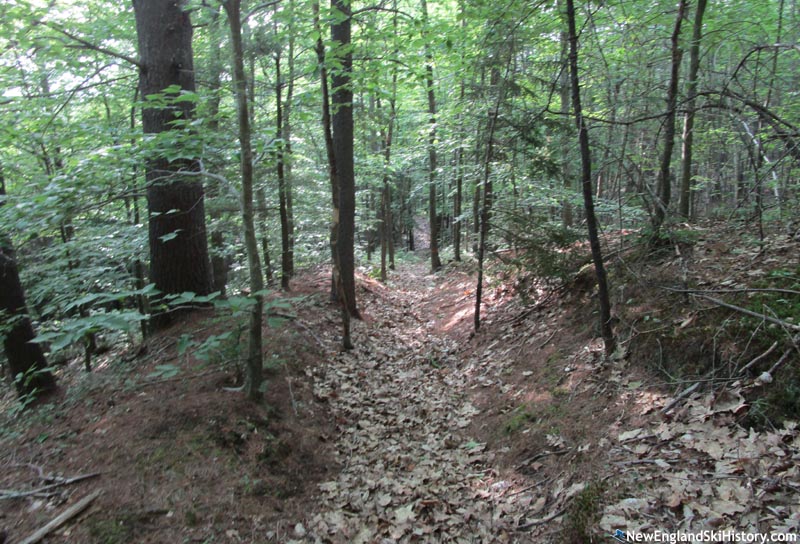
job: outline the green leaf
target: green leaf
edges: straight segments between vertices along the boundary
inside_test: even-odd
[[[162,242],[166,242],[175,239],[178,235],[183,229],[178,229],[175,231],[159,237],[159,238]]]
[[[175,365],[169,364],[164,364],[160,365],[156,365],[154,372],[147,375],[147,378],[156,379],[168,379],[174,377],[180,373],[180,368]]]

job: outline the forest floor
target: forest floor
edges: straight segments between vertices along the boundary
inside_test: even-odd
[[[468,264],[451,263],[434,275],[420,259],[403,262],[385,285],[360,273],[357,294],[364,320],[354,322],[354,350],[341,352],[338,316],[328,299],[329,274],[324,267],[307,270],[293,281],[292,310],[274,309],[287,319],[266,330],[268,385],[264,404],[250,404],[234,389],[239,345],[213,336],[243,325],[199,313],[134,350],[109,352],[97,359],[93,373],[82,373],[78,360],[58,371],[63,388],[57,400],[20,417],[12,414],[13,398],[4,398],[0,445],[0,542],[19,542],[87,497],[85,508],[48,532],[45,542],[298,542],[369,543],[420,542],[496,543],[612,541],[612,532],[727,530],[797,534],[800,523],[800,441],[795,423],[750,428],[742,418],[756,390],[769,385],[741,371],[750,354],[720,376],[669,381],[668,354],[700,358],[714,336],[712,359],[733,357],[733,347],[748,338],[726,337],[715,326],[734,315],[706,302],[662,294],[656,302],[657,285],[704,285],[739,289],[775,269],[800,271],[798,241],[777,235],[766,249],[744,253],[729,237],[702,235],[676,254],[616,276],[622,350],[606,359],[594,327],[592,287],[583,273],[564,286],[532,279],[498,268],[489,272],[480,332],[473,333],[474,272]],[[202,338],[214,348],[211,361],[199,357]],[[654,340],[653,330],[668,331],[671,345]],[[762,358],[774,361],[783,350],[773,350]]]

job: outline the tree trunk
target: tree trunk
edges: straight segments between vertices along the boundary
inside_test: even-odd
[[[693,132],[695,116],[695,109],[697,82],[697,76],[699,69],[699,52],[702,35],[702,26],[707,0],[698,0],[693,27],[693,32],[690,50],[690,60],[687,84],[687,95],[686,112],[684,118],[682,145],[681,183],[681,191],[679,207],[680,214],[690,220],[692,213],[692,204]]]
[[[615,339],[613,333],[611,319],[611,307],[596,218],[594,210],[591,177],[591,158],[588,134],[588,129],[582,116],[578,68],[578,41],[576,29],[574,4],[573,0],[566,0],[567,6],[567,17],[570,47],[569,61],[570,67],[572,103],[578,130],[581,161],[581,181],[589,240],[598,284],[598,295],[600,310],[600,330],[604,342],[606,355],[610,356],[615,350]]]
[[[341,287],[339,294],[345,296],[342,302],[350,315],[354,317],[359,317],[356,303],[354,242],[355,228],[355,192],[354,153],[353,92],[351,84],[352,65],[351,34],[351,11],[350,2],[346,0],[331,0],[331,8],[341,13],[331,25],[331,39],[339,47],[344,48],[344,52],[340,57],[341,67],[332,74],[332,100],[333,112],[331,125],[339,196],[338,225],[336,248],[339,276]]]
[[[504,99],[505,83],[500,79],[498,70],[492,67],[491,85],[496,88],[497,96],[495,107],[489,114],[489,122],[483,173],[483,205],[480,212],[480,233],[477,252],[478,264],[475,307],[474,312],[474,330],[478,331],[480,327],[480,313],[482,301],[484,263],[493,199],[493,186],[491,176],[491,166],[494,150],[494,137],[500,108]]]
[[[337,257],[336,242],[338,230],[339,212],[339,192],[331,124],[330,103],[328,81],[328,75],[325,56],[325,52],[319,20],[319,3],[315,2],[312,6],[313,12],[313,24],[318,37],[315,46],[320,73],[322,121],[322,125],[325,143],[332,202],[332,212],[329,239],[333,269],[331,279],[330,299],[335,302],[339,300],[337,288],[337,274],[336,263]]]
[[[214,204],[214,197],[220,194],[222,188],[217,184],[209,187],[207,192],[209,199],[209,216],[211,220],[211,232],[210,236],[211,246],[212,289],[221,293],[222,298],[226,296],[228,276],[228,260],[225,255],[224,244],[224,235],[221,224],[221,213]],[[221,75],[223,68],[218,33],[222,29],[219,25],[219,5],[213,11],[210,26],[212,35],[208,57],[207,80],[210,91],[207,105],[208,115],[208,130],[216,134],[219,130],[219,112],[221,85]],[[215,160],[206,158],[204,161],[208,169],[217,169],[220,165]]]
[[[204,194],[202,183],[193,178],[181,178],[180,170],[198,171],[198,161],[191,159],[170,161],[162,156],[153,156],[148,161],[146,172],[149,221],[150,279],[163,294],[172,294],[190,291],[202,296],[212,291],[212,280],[205,223]],[[176,85],[183,91],[195,91],[195,86],[191,40],[192,28],[188,13],[182,9],[182,2],[164,2],[157,0],[134,0],[134,5],[141,69],[139,83],[142,97],[162,92],[165,88]],[[147,134],[156,134],[170,130],[175,119],[186,120],[192,116],[194,107],[191,101],[179,101],[169,107],[149,107],[142,110],[143,131]],[[157,330],[170,324],[169,312],[153,317],[151,324]]]
[[[679,72],[682,55],[679,41],[681,27],[685,12],[687,0],[680,0],[675,24],[671,38],[671,72],[666,101],[667,108],[664,124],[664,147],[657,180],[656,200],[654,204],[653,231],[653,241],[658,240],[661,227],[666,217],[671,198],[671,184],[670,167],[674,145]]]
[[[393,233],[393,221],[391,205],[391,189],[389,184],[390,178],[389,170],[391,165],[391,151],[393,136],[393,131],[396,112],[396,95],[397,73],[396,70],[393,75],[392,86],[392,95],[390,99],[390,107],[388,125],[383,139],[384,167],[381,197],[381,275],[382,282],[387,280],[387,258],[392,241]]]
[[[55,390],[56,384],[54,376],[47,368],[47,362],[40,344],[31,342],[35,335],[31,320],[28,316],[23,287],[20,280],[11,239],[4,233],[0,233],[0,331],[3,331],[3,347],[8,364],[8,370],[20,397],[32,395],[37,396]],[[2,171],[0,171],[0,197],[6,194]]]
[[[260,238],[261,254],[263,259],[264,277],[268,286],[274,286],[274,279],[271,261],[268,226],[267,207],[267,203],[265,190],[263,186],[259,186],[255,191],[256,199],[256,204],[259,210],[258,217],[258,225]]]
[[[458,115],[458,124],[459,144],[456,150],[456,191],[453,206],[454,223],[453,230],[454,260],[459,263],[462,259],[461,250],[462,218],[461,220],[463,197],[464,167],[464,159],[465,149],[463,142],[465,137],[464,116],[461,112]],[[465,34],[467,21],[465,0],[458,0],[459,12],[461,19],[461,26],[462,36]],[[460,82],[459,101],[464,104],[466,84],[463,77]],[[462,47],[461,61],[464,62],[465,58],[463,52],[464,47]]]
[[[563,144],[561,151],[561,172],[563,189],[566,197],[562,200],[561,218],[564,227],[572,227],[574,219],[572,205],[569,196],[573,191],[572,184],[570,146],[566,144],[570,136],[565,126],[565,132]],[[560,36],[561,54],[561,70],[559,81],[560,111],[566,124],[570,111],[569,53],[569,37],[567,31],[561,31]],[[561,14],[561,0],[557,5]]]
[[[437,207],[436,203],[437,195],[436,181],[437,167],[436,136],[436,103],[433,72],[433,58],[428,41],[428,31],[426,27],[428,23],[428,13],[426,0],[421,0],[422,19],[425,44],[425,79],[429,119],[430,126],[428,136],[428,154],[429,162],[428,166],[429,204],[428,208],[430,237],[431,269],[434,273],[441,268],[441,262],[439,254],[439,222],[437,216]]]
[[[293,268],[290,239],[290,225],[288,213],[288,191],[286,182],[284,161],[285,143],[279,143],[277,153],[276,169],[278,184],[279,208],[281,231],[281,288],[286,291],[290,290],[290,280]],[[277,138],[282,138],[284,134],[282,94],[283,83],[281,79],[281,59],[280,50],[275,54],[276,84],[276,124]]]
[[[291,25],[289,29],[288,48],[288,73],[286,77],[286,95],[283,108],[283,128],[282,132],[283,146],[282,161],[284,165],[284,188],[286,204],[288,239],[287,265],[286,270],[291,278],[294,274],[294,245],[295,241],[293,205],[292,148],[291,140],[292,132],[292,118],[294,91],[295,67],[295,38],[294,15],[294,0],[286,0],[287,8],[290,12]]]
[[[228,17],[233,53],[232,57],[234,85],[236,98],[241,162],[242,188],[242,210],[245,242],[248,262],[250,294],[254,302],[250,312],[246,374],[244,390],[250,400],[259,400],[262,395],[261,387],[263,378],[263,341],[262,334],[263,312],[263,280],[255,226],[253,204],[253,160],[251,142],[250,116],[247,95],[247,80],[245,75],[240,13],[240,0],[227,0],[223,5]]]

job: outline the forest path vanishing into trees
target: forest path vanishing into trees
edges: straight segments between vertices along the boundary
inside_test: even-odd
[[[458,356],[459,342],[467,342],[472,321],[472,278],[460,271],[431,275],[423,262],[403,265],[386,286],[368,280],[361,282],[360,305],[365,318],[354,327],[355,350],[336,353],[327,364],[315,370],[315,396],[328,402],[340,432],[336,442],[336,462],[342,467],[336,479],[320,484],[321,496],[318,510],[289,531],[298,542],[521,542],[518,537],[511,538],[512,528],[491,496],[497,491],[506,491],[502,484],[498,486],[484,447],[466,432],[479,410],[470,402],[470,375],[461,371]]]
[[[663,346],[641,342],[624,355],[605,359],[594,325],[592,287],[582,273],[565,283],[547,281],[495,264],[488,270],[481,330],[473,335],[474,264],[450,263],[433,275],[422,252],[406,256],[384,286],[362,269],[357,276],[358,302],[365,320],[353,322],[354,351],[342,352],[339,314],[329,300],[330,268],[322,265],[299,272],[289,293],[274,292],[269,310],[285,318],[264,328],[268,379],[264,403],[251,403],[236,390],[240,316],[199,311],[140,346],[118,346],[98,356],[93,372],[85,373],[79,353],[60,368],[61,395],[25,417],[12,417],[13,393],[4,398],[7,413],[0,430],[0,488],[0,533],[17,543],[87,497],[96,497],[84,511],[47,537],[52,544],[79,542],[113,544],[162,542],[277,543],[580,543],[606,540],[617,529],[637,532],[735,529],[747,533],[797,533],[800,526],[800,426],[793,422],[753,430],[742,419],[754,392],[771,387],[759,378],[667,382],[646,358],[655,354],[698,358],[703,339],[732,316],[703,302],[654,303],[664,286],[684,272],[693,285],[747,287],[755,270],[763,275],[799,254],[800,241],[777,238],[762,261],[757,247],[746,260],[736,246],[711,235],[694,245],[695,261],[670,257],[616,280],[627,298],[636,298],[621,322],[641,339],[651,326],[686,341]]]
[[[800,523],[797,480],[800,476],[800,435],[796,424],[761,431],[743,428],[737,416],[746,404],[746,382],[735,382],[715,389],[663,387],[660,376],[627,354],[606,359],[591,317],[595,302],[580,281],[560,288],[534,282],[526,300],[517,293],[521,280],[495,269],[485,291],[483,324],[479,333],[471,333],[475,283],[469,265],[452,263],[434,275],[425,261],[402,265],[385,286],[363,275],[359,281],[359,301],[365,320],[354,324],[355,351],[336,351],[313,370],[315,397],[327,403],[339,434],[333,443],[339,474],[319,485],[320,495],[305,517],[285,524],[277,542],[381,543],[429,542],[480,543],[581,543],[609,537],[616,530],[639,532],[731,529],[745,533],[797,533]],[[665,318],[679,331],[692,321],[681,312]],[[697,264],[698,277],[714,272],[707,261]]]

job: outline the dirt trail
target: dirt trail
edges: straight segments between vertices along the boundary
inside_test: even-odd
[[[337,478],[321,485],[322,497],[319,510],[294,527],[294,538],[303,542],[509,542],[509,526],[496,516],[496,506],[490,498],[494,481],[483,446],[464,433],[477,409],[468,401],[469,378],[457,369],[456,346],[449,317],[462,313],[470,303],[463,290],[468,278],[457,276],[445,282],[427,273],[424,264],[416,264],[396,274],[397,281],[389,289],[374,283],[360,301],[366,319],[354,327],[356,350],[335,355],[328,366],[318,369],[316,396],[327,400],[341,431],[336,441],[337,462],[343,467]],[[447,308],[437,318],[436,308]]]
[[[466,265],[452,266],[433,276],[422,258],[418,263],[402,265],[385,285],[359,274],[358,299],[365,320],[354,323],[354,351],[341,353],[337,312],[328,299],[329,267],[316,267],[295,278],[290,300],[296,315],[280,325],[265,328],[269,381],[264,404],[253,404],[229,389],[235,382],[233,361],[241,354],[239,342],[221,343],[218,335],[240,324],[225,316],[196,315],[131,354],[113,350],[99,358],[95,373],[85,374],[78,358],[60,371],[64,397],[17,421],[6,418],[0,426],[0,488],[19,491],[18,498],[0,503],[0,533],[17,542],[96,489],[104,491],[83,514],[48,537],[48,542],[98,542],[116,544],[137,542],[424,543],[578,543],[607,540],[614,531],[691,531],[726,528],[749,533],[774,531],[795,534],[800,528],[800,426],[789,421],[780,429],[758,431],[740,426],[750,379],[713,390],[700,390],[677,400],[633,354],[606,360],[588,318],[595,307],[590,292],[535,283],[521,297],[518,280],[496,269],[486,287],[481,332],[472,336],[474,281]],[[700,310],[658,313],[653,306],[643,306],[629,324],[656,314],[677,332],[693,327]],[[60,478],[92,473],[98,475],[33,496],[29,492]],[[217,338],[214,363],[201,358],[200,346]],[[696,272],[701,281],[711,282],[718,258]],[[198,346],[182,355],[176,346],[186,336]],[[732,265],[745,285],[750,269]],[[9,391],[5,410],[16,401]],[[164,368],[178,373],[166,378]]]

